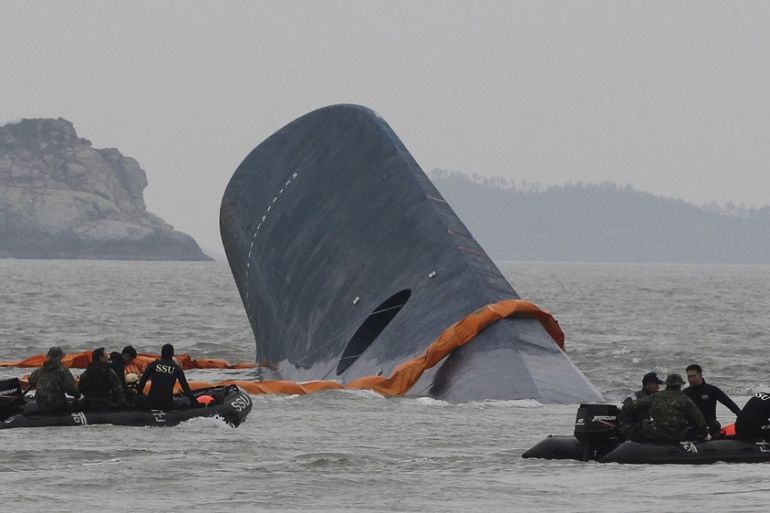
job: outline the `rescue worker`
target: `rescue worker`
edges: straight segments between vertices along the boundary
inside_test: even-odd
[[[702,376],[702,369],[698,364],[693,364],[686,367],[687,378],[690,386],[684,390],[684,394],[688,396],[696,405],[702,413],[705,419],[709,432],[712,437],[720,433],[721,426],[716,417],[716,402],[719,401],[737,416],[742,410],[720,389],[713,385],[706,383]]]
[[[92,353],[92,360],[81,375],[79,381],[79,390],[84,397],[82,405],[85,410],[100,410],[115,407],[125,408],[129,406],[125,399],[120,380],[109,364],[108,358],[103,347],[95,349]]]
[[[661,380],[660,380],[655,372],[649,372],[642,377],[642,388],[634,393],[634,397],[636,400],[651,396],[659,391],[659,385],[665,383]]]
[[[640,423],[642,418],[646,412],[642,411],[638,411],[633,414],[626,406],[632,404],[634,400],[638,400],[653,395],[659,391],[659,385],[663,383],[658,377],[655,372],[649,372],[642,377],[642,388],[634,393],[633,396],[628,396],[624,401],[618,419],[618,430],[620,437],[624,440],[630,440],[634,438],[636,434],[636,428]]]
[[[136,359],[137,357],[137,351],[133,346],[129,345],[122,348],[121,354],[123,361],[123,368],[125,374],[133,373],[139,375],[141,375],[144,369],[143,368]]]
[[[681,386],[685,383],[679,374],[672,374],[667,377],[665,390],[640,400],[635,401],[626,407],[630,413],[649,411],[638,427],[637,439],[643,441],[669,441],[698,440],[705,437],[706,431],[705,421],[702,414],[695,404],[681,392]]]
[[[161,358],[154,361],[148,365],[141,378],[138,385],[139,394],[141,394],[147,381],[151,381],[151,387],[147,397],[147,406],[152,409],[159,409],[164,410],[173,409],[175,405],[173,399],[174,385],[178,380],[184,393],[190,400],[192,406],[196,406],[196,401],[187,381],[183,370],[174,360],[174,347],[170,344],[164,344],[161,350]]]
[[[125,380],[124,365],[122,356],[120,352],[112,351],[109,356],[109,365],[118,378],[125,397],[128,398],[128,389]]]
[[[742,410],[738,413],[735,424],[735,433],[737,438],[746,439],[766,439],[770,437],[770,393],[766,392],[759,392],[754,395],[744,406]]]
[[[47,414],[67,413],[71,410],[65,394],[69,394],[77,399],[80,395],[73,376],[69,370],[61,363],[64,353],[60,347],[54,346],[48,350],[45,363],[41,368],[34,371],[30,376],[28,390],[36,388],[35,398],[40,412]]]
[[[128,374],[128,368],[133,370],[137,367],[133,363],[136,356],[136,349],[130,346],[126,346],[120,353],[113,351],[110,355],[110,365],[120,381],[120,385],[123,389],[123,394],[129,402],[134,393],[129,388],[126,383],[126,374]]]

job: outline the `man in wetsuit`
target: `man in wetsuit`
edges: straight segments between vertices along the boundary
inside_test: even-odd
[[[766,439],[770,438],[770,393],[766,392],[759,392],[754,395],[745,405],[737,416],[735,424],[736,437],[743,439]]]
[[[69,412],[70,408],[65,394],[69,394],[77,399],[80,395],[71,372],[61,362],[64,354],[61,348],[54,346],[49,349],[43,367],[34,371],[29,378],[29,389],[36,388],[35,398],[40,412],[47,414],[56,414]]]
[[[716,402],[718,401],[731,410],[736,416],[742,411],[722,390],[715,386],[706,383],[702,376],[702,368],[696,364],[691,364],[686,369],[688,382],[690,386],[684,390],[684,394],[690,398],[702,412],[707,424],[708,430],[712,437],[719,434],[721,426],[716,417]]]
[[[636,400],[651,396],[659,391],[659,385],[663,383],[658,377],[655,372],[649,372],[642,377],[642,388],[624,400],[618,420],[618,429],[620,437],[625,440],[629,440],[634,438],[636,434],[636,429],[639,425],[645,412],[640,410],[633,414],[626,406],[631,404]]]
[[[685,383],[679,374],[672,374],[667,377],[665,390],[640,400],[637,400],[625,408],[632,413],[637,413],[647,411],[638,428],[638,440],[665,441],[699,440],[706,436],[706,429],[704,417],[695,404],[681,392],[681,386]]]
[[[120,380],[111,367],[104,348],[96,348],[92,353],[92,360],[81,375],[79,381],[79,389],[84,397],[82,405],[84,409],[93,411],[111,408],[117,406],[123,408],[128,407]]]
[[[154,361],[145,369],[138,386],[139,394],[141,394],[147,381],[151,381],[151,387],[147,397],[147,406],[152,409],[168,410],[174,408],[173,393],[175,384],[178,379],[184,393],[191,400],[191,407],[197,404],[187,381],[183,369],[173,360],[174,350],[172,344],[164,344],[161,350],[161,358]]]

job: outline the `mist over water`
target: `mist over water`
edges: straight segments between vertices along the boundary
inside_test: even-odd
[[[212,419],[197,419],[170,429],[107,426],[0,431],[0,501],[3,511],[78,511],[91,509],[206,512],[213,511],[541,511],[766,511],[770,493],[766,465],[646,466],[522,460],[521,453],[548,434],[571,434],[576,405],[540,405],[534,401],[505,401],[453,404],[426,398],[385,399],[372,393],[336,391],[310,396],[257,397],[248,421],[236,430]],[[768,384],[766,349],[770,344],[770,266],[723,266],[535,263],[502,263],[501,267],[522,298],[530,299],[553,312],[566,332],[568,355],[612,402],[640,386],[641,375],[651,370],[683,373],[687,363],[701,363],[706,380],[720,386],[741,406],[751,391]],[[253,337],[226,263],[217,262],[0,261],[0,359],[14,359],[41,352],[57,343],[69,351],[105,346],[112,351],[130,343],[142,351],[157,351],[162,343],[172,342],[180,352],[239,361],[254,361]],[[250,371],[193,371],[192,378],[250,377]],[[729,410],[717,409],[723,423],[733,420]],[[0,378],[29,371],[0,369]]]

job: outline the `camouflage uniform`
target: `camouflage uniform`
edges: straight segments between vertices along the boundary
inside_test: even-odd
[[[75,397],[80,397],[75,381],[69,370],[58,361],[49,360],[44,364],[42,368],[36,370],[30,375],[29,382],[30,386],[36,388],[35,398],[41,412],[44,413],[58,413],[66,411],[68,406],[66,400],[65,393],[69,394]]]
[[[652,440],[675,441],[704,438],[706,431],[706,427],[703,415],[694,403],[678,389],[669,388],[644,399],[635,401],[626,407],[631,413],[648,411],[638,427],[638,439],[643,440]]]

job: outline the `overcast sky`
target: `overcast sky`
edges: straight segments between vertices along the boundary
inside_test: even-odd
[[[291,120],[315,108],[334,103],[358,103],[373,108],[386,119],[426,171],[436,167],[552,184],[571,181],[614,182],[700,203],[711,201],[766,205],[770,197],[770,2],[616,2],[264,2],[124,1],[33,2],[0,0],[0,118],[65,117],[97,147],[116,147],[146,169],[150,186],[144,191],[149,210],[196,238],[204,248],[220,251],[218,211],[222,193],[235,168],[253,147]]]

